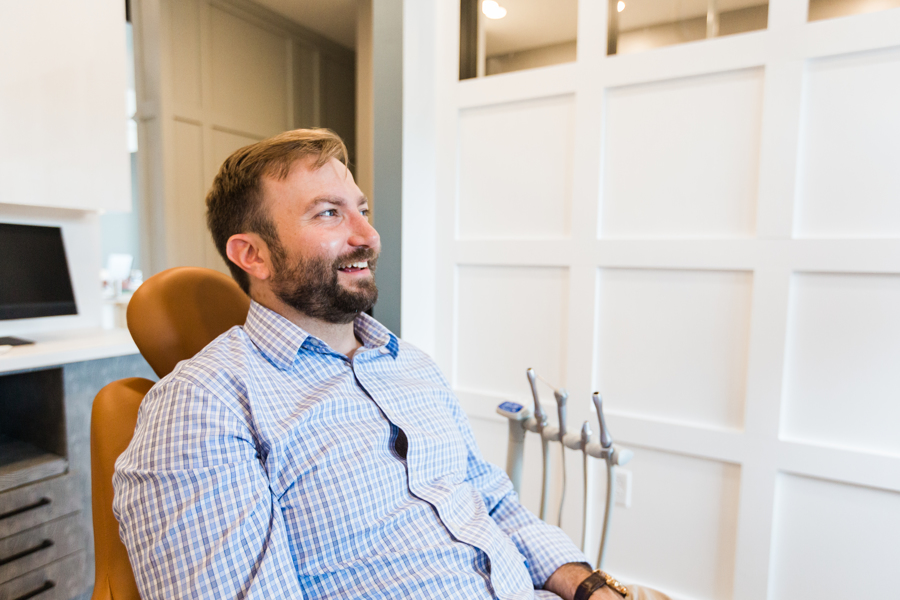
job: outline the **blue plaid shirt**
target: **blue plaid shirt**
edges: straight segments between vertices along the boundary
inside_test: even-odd
[[[253,302],[245,326],[232,328],[157,384],[142,402],[133,441],[116,463],[114,509],[143,600],[183,598],[461,598],[556,598],[547,591],[536,591],[561,564],[587,560],[562,531],[539,520],[519,503],[506,474],[482,458],[467,420],[449,386],[431,359],[364,314],[355,321],[355,333],[363,345],[350,360],[271,310]],[[409,443],[405,459],[393,443],[403,431]]]

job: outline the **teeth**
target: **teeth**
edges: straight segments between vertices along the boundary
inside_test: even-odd
[[[352,263],[343,267],[344,269],[349,268],[367,268],[367,261],[361,261],[363,262],[358,262]]]

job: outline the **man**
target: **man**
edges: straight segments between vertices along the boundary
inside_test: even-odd
[[[467,421],[446,381],[428,356],[400,340],[365,313],[377,300],[374,272],[381,242],[368,220],[368,204],[346,167],[346,150],[338,137],[325,130],[296,130],[236,151],[223,165],[207,198],[208,223],[217,247],[240,285],[253,300],[245,326],[232,328],[157,384],[142,403],[134,439],[116,464],[114,508],[143,598],[489,598],[574,597],[577,586],[592,574],[582,555],[561,531],[542,522],[520,505],[505,473],[483,461]],[[595,574],[579,596],[608,600],[622,598]]]

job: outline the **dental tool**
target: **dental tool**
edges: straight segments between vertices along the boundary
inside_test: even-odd
[[[561,526],[561,521],[566,491],[566,455],[565,451],[566,419],[566,404],[568,396],[568,392],[564,389],[554,389],[554,396],[557,403],[558,418],[559,424],[559,440],[563,446],[561,450],[562,476],[562,488],[558,512],[557,526]]]
[[[613,508],[615,501],[615,467],[627,464],[633,456],[633,451],[626,449],[618,449],[614,447],[612,437],[607,426],[603,411],[601,394],[595,391],[591,397],[598,416],[600,431],[600,457],[606,462],[607,483],[606,504],[604,514],[604,522],[600,545],[598,552],[597,569],[602,568],[608,541]]]
[[[537,388],[537,384],[536,375],[533,368],[528,368],[526,374],[529,382],[533,397],[535,406],[534,411],[534,417],[536,421],[536,427],[535,431],[541,435],[542,451],[542,487],[539,516],[542,520],[546,520],[547,500],[547,491],[549,487],[549,440],[545,437],[544,432],[547,422],[547,416],[544,412],[541,405]]]
[[[583,457],[583,476],[584,480],[583,503],[583,520],[581,546],[582,553],[587,554],[587,548],[588,532],[593,529],[593,517],[594,511],[590,510],[593,505],[593,472],[590,468],[589,459],[590,456],[587,451],[587,447],[590,443],[592,433],[589,422],[585,421],[581,429],[580,440],[580,447]]]
[[[593,392],[592,399],[599,420],[600,432],[599,430],[600,439],[600,443],[603,448],[607,449],[611,447],[613,441],[608,429],[606,423],[602,408],[602,398],[598,392]]]

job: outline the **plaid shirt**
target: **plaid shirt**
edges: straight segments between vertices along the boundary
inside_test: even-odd
[[[157,384],[142,402],[133,441],[116,463],[114,509],[143,600],[182,598],[461,598],[556,598],[548,592],[536,591],[561,564],[587,560],[562,531],[539,520],[520,504],[505,473],[482,458],[467,420],[449,386],[431,359],[364,314],[355,321],[355,333],[363,345],[350,360],[276,313],[253,302],[245,326],[232,328]],[[409,441],[405,458],[394,446],[401,430]]]

